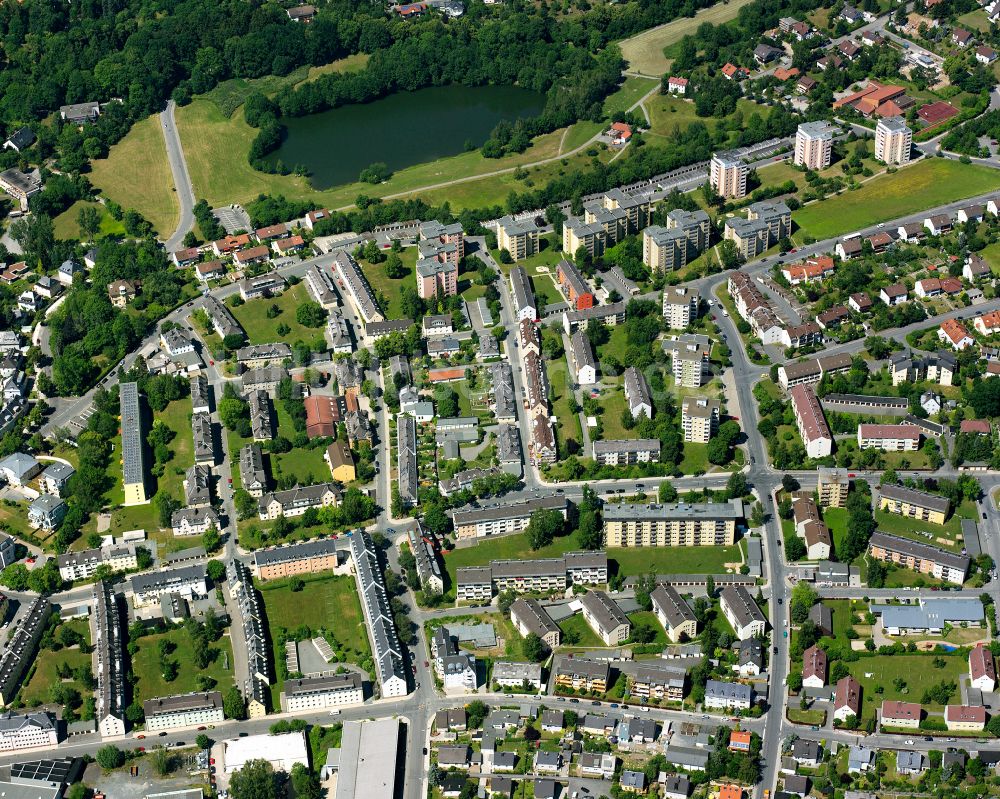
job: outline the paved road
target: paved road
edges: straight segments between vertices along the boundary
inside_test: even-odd
[[[163,133],[177,198],[180,208],[180,214],[177,228],[164,244],[166,251],[172,252],[180,248],[184,237],[194,226],[193,208],[195,203],[195,198],[179,134],[176,127],[175,116],[176,103],[170,99],[166,108],[160,115],[161,129]]]

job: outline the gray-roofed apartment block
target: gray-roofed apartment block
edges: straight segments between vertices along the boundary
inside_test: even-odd
[[[352,534],[350,543],[358,589],[372,646],[373,658],[383,697],[404,696],[407,691],[406,670],[391,608],[383,577],[379,567],[375,546],[370,535],[360,529]]]
[[[34,661],[37,644],[45,627],[48,622],[52,606],[45,597],[37,597],[32,602],[26,613],[18,620],[12,631],[8,633],[6,648],[0,658],[0,698],[4,705],[9,705],[13,700],[18,690],[21,679],[29,664]]]
[[[96,712],[98,728],[102,736],[108,737],[125,734],[124,704],[125,700],[124,646],[121,615],[113,588],[106,580],[95,582],[93,596],[92,635],[95,651],[97,688],[96,695]]]
[[[399,415],[397,419],[397,474],[399,495],[402,502],[410,506],[417,502],[418,494],[418,465],[416,451],[416,420],[410,415]]]

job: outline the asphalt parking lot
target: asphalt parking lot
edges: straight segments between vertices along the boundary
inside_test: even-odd
[[[213,209],[213,214],[229,235],[241,230],[251,230],[251,224],[249,216],[241,206],[237,205],[232,205]]]

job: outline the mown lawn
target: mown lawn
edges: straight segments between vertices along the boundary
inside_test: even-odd
[[[147,219],[162,237],[170,236],[179,218],[179,208],[158,114],[134,124],[126,137],[111,148],[107,158],[93,161],[89,177],[92,184],[108,197],[121,205],[123,209],[134,209]]]
[[[210,647],[218,652],[207,668],[201,671],[193,668],[193,644],[190,636],[182,627],[160,634],[144,636],[138,640],[139,648],[132,660],[133,671],[137,678],[134,695],[140,701],[171,695],[193,692],[199,690],[197,679],[202,673],[218,682],[216,688],[224,692],[233,682],[233,666],[232,647],[228,636],[224,635]],[[166,658],[177,662],[179,666],[177,678],[169,682],[164,679],[159,662],[158,646],[161,640],[171,641],[175,648]]]
[[[811,236],[818,240],[829,238],[954,201],[984,193],[1000,187],[1000,174],[990,168],[944,159],[932,158],[872,180],[858,189],[805,206],[792,214],[798,237]]]
[[[385,262],[377,264],[371,264],[366,261],[360,261],[362,271],[376,294],[384,294],[388,301],[388,319],[399,319],[403,318],[401,306],[401,292],[404,286],[416,289],[415,266],[418,254],[417,247],[409,247],[404,249],[398,254],[403,264],[407,269],[407,273],[401,278],[389,278],[385,270]]]
[[[101,214],[101,224],[98,236],[123,236],[125,232],[123,224],[112,217],[101,203],[94,201],[85,201],[81,200],[74,203],[68,209],[53,220],[54,232],[57,239],[79,239],[81,235],[78,222],[79,213],[81,208],[89,206],[98,209]]]
[[[585,621],[582,613],[577,613],[560,622],[559,626],[563,634],[563,644],[566,646],[591,648],[607,646],[604,642]],[[566,641],[567,634],[572,638],[572,644]]]
[[[902,655],[896,654],[891,656],[879,656],[861,659],[846,664],[850,672],[862,685],[862,720],[872,717],[885,699],[921,703],[923,693],[926,689],[943,681],[953,681],[957,685],[959,678],[968,670],[965,657],[940,655],[945,664],[943,668],[936,668],[932,665],[936,655]],[[893,681],[898,678],[903,680],[902,690],[896,688]],[[925,704],[924,709],[941,709],[941,705]],[[883,689],[883,694],[876,694],[875,689],[879,686]],[[952,699],[959,697],[957,686]]]
[[[623,55],[631,70],[647,75],[659,77],[669,70],[672,61],[664,56],[664,49],[678,42],[686,35],[693,34],[704,21],[717,25],[730,21],[736,17],[741,7],[747,4],[750,0],[730,0],[701,10],[694,17],[683,17],[661,26],[643,32],[619,43]]]
[[[630,76],[619,86],[617,91],[607,97],[604,103],[604,113],[610,116],[616,113],[626,111],[659,84],[657,80],[642,77]]]
[[[654,643],[666,646],[670,643],[665,631],[653,611],[639,611],[628,615],[633,627],[640,624],[648,626],[656,632],[656,637],[648,643]]]
[[[332,632],[343,647],[356,653],[367,654],[370,650],[367,633],[354,579],[346,576],[321,575],[303,578],[307,584],[302,592],[292,592],[289,580],[275,580],[257,585],[265,602],[268,625],[273,635],[280,627],[291,629],[304,624],[316,630],[324,628]]]
[[[313,300],[304,282],[291,287],[277,297],[254,299],[235,307],[230,306],[230,310],[247,333],[250,343],[257,344],[280,342],[291,344],[299,341],[310,342],[323,339],[323,328],[307,328],[296,320],[296,309],[300,304]],[[291,329],[286,335],[280,335],[276,329],[283,324]],[[269,309],[276,305],[280,312],[272,318],[268,316]]]
[[[743,557],[739,544],[728,547],[688,547],[626,548],[607,548],[608,557],[617,563],[618,573],[626,575],[637,575],[651,572],[659,574],[718,574],[727,572],[726,563],[743,563]]]
[[[73,670],[81,666],[91,667],[92,662],[91,655],[83,653],[78,647],[69,649],[63,648],[58,651],[46,648],[39,649],[38,653],[34,660],[34,670],[30,678],[21,688],[19,698],[25,705],[30,707],[50,702],[50,689],[61,682],[56,670],[60,664],[65,663]],[[82,635],[85,641],[90,644],[89,623],[84,619],[75,619],[59,625],[54,634],[58,641],[59,629],[64,626],[73,629]],[[72,681],[72,687],[76,688],[84,699],[90,692],[82,685]]]
[[[333,647],[338,656],[349,662],[358,663],[370,656],[370,646],[354,579],[346,576],[327,575],[303,576],[306,585],[301,592],[292,592],[290,580],[278,580],[258,584],[265,606],[269,636],[275,663],[284,662],[285,646],[279,643],[281,629],[292,630],[303,625],[309,626],[312,638],[320,635],[320,630],[327,630],[337,642]],[[283,682],[279,676],[271,685],[272,707],[278,708]]]

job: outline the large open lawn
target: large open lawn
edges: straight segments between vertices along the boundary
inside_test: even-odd
[[[618,573],[626,575],[637,575],[651,572],[659,574],[721,574],[727,571],[727,564],[742,564],[743,559],[740,544],[729,547],[690,547],[632,548],[607,548],[608,558],[617,564]]]
[[[81,200],[74,203],[68,209],[53,220],[54,232],[58,239],[78,239],[81,234],[78,221],[80,209],[86,206],[95,207],[101,214],[101,224],[98,236],[122,236],[125,232],[123,224],[112,217],[101,203],[94,201],[87,201]]]
[[[685,17],[643,32],[629,39],[621,41],[619,45],[631,71],[658,78],[669,70],[672,60],[667,58],[663,52],[665,48],[678,42],[686,35],[693,34],[704,21],[717,25],[735,19],[740,9],[750,0],[729,0],[699,11],[694,17]]]
[[[78,647],[61,649],[57,651],[47,648],[40,649],[34,661],[34,667],[29,680],[22,686],[19,696],[22,702],[29,707],[50,702],[50,689],[61,681],[56,670],[60,664],[65,663],[73,670],[82,666],[91,667],[92,663],[91,655],[83,653]],[[57,640],[60,627],[69,627],[80,633],[89,645],[90,635],[88,622],[84,619],[76,619],[59,625],[56,631]],[[90,692],[82,685],[74,681],[71,686],[78,690],[83,698]]]
[[[878,656],[847,663],[850,673],[862,684],[862,718],[866,719],[874,715],[876,709],[883,700],[898,700],[920,703],[924,690],[945,680],[957,682],[967,670],[967,660],[961,656],[941,656],[945,664],[943,668],[935,668],[932,664],[935,656],[929,655],[897,655]],[[900,691],[893,682],[898,678],[906,682]],[[926,704],[923,709],[941,709],[941,706]],[[876,695],[875,688],[880,685],[884,693]],[[959,693],[957,688],[952,698],[957,700]]]
[[[109,198],[120,204],[125,209],[134,209],[147,219],[162,237],[169,236],[177,225],[179,211],[174,186],[158,115],[153,115],[134,125],[125,138],[112,147],[107,158],[92,161],[91,182]]]
[[[370,656],[370,648],[362,611],[354,579],[348,576],[321,575],[304,576],[305,586],[301,592],[292,592],[289,580],[279,580],[258,584],[265,606],[269,634],[275,663],[284,662],[285,646],[279,643],[282,629],[293,630],[304,624],[310,628],[311,637],[315,637],[326,631],[337,657],[349,662],[357,663]],[[279,708],[279,696],[283,683],[279,678],[271,685],[272,707]]]
[[[264,599],[269,630],[274,634],[280,628],[292,629],[304,624],[315,630],[325,629],[332,633],[342,647],[358,654],[368,654],[370,650],[360,603],[354,579],[346,576],[322,575],[304,578],[306,585],[302,592],[292,592],[289,580],[269,581],[258,586]]]
[[[629,76],[615,93],[608,96],[604,103],[604,113],[610,116],[618,112],[624,112],[640,101],[642,97],[658,86],[658,81],[641,77]]]
[[[845,193],[804,207],[792,214],[800,237],[809,236],[821,240],[961,199],[985,193],[1000,186],[1000,173],[990,168],[944,159],[933,158],[874,179],[855,191]]]
[[[224,635],[210,647],[218,652],[207,668],[200,671],[191,666],[193,659],[192,639],[183,627],[160,634],[145,636],[138,640],[139,648],[132,660],[134,674],[138,678],[134,689],[136,698],[141,701],[157,697],[193,692],[199,690],[197,679],[201,673],[217,681],[217,689],[224,691],[233,683],[233,666],[232,647],[228,636]],[[159,663],[158,649],[160,640],[169,640],[175,647],[166,659],[178,662],[178,676],[168,683],[164,678]]]
[[[360,263],[363,273],[377,295],[383,293],[388,301],[387,319],[403,319],[401,304],[401,292],[404,287],[416,288],[416,280],[414,274],[418,251],[416,247],[404,248],[398,255],[403,264],[408,270],[402,278],[391,278],[386,274],[385,263],[371,264],[363,259]]]
[[[312,299],[304,282],[293,286],[277,297],[254,299],[236,307],[231,307],[232,312],[247,333],[251,343],[256,344],[279,342],[292,344],[298,341],[310,342],[323,338],[323,328],[308,328],[300,324],[296,319],[296,310],[299,305]],[[280,312],[275,317],[269,317],[268,312],[272,305],[277,306]],[[290,328],[290,332],[280,336],[277,329],[281,324]]]
[[[604,642],[587,623],[582,613],[577,613],[558,623],[562,633],[563,644],[567,646],[592,648],[605,646]]]

